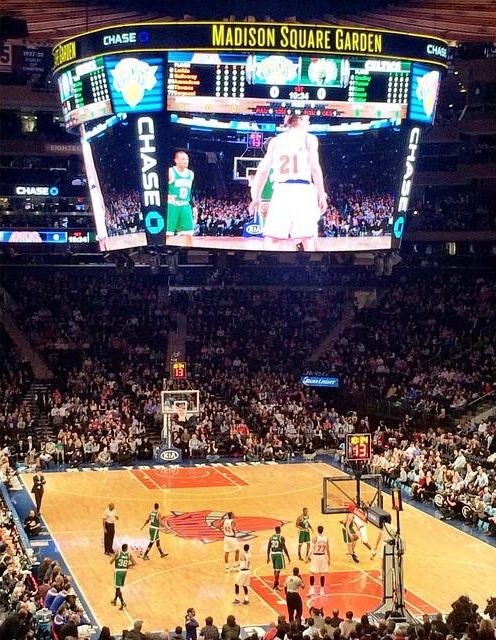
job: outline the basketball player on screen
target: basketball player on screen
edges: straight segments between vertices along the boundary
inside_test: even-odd
[[[277,249],[277,244],[288,239],[294,240],[295,246],[301,244],[306,251],[315,251],[315,238],[318,232],[318,220],[327,208],[327,198],[324,187],[324,181],[318,153],[318,139],[307,131],[309,122],[307,116],[294,114],[286,116],[285,123],[287,130],[270,140],[265,156],[258,166],[251,188],[251,197],[250,212],[254,215],[261,208],[262,193],[272,170],[273,194],[268,209],[264,227],[266,249]]]
[[[196,213],[191,203],[192,196],[191,195],[194,178],[194,172],[189,169],[189,157],[186,152],[179,150],[174,154],[174,166],[169,168],[168,177],[168,192],[167,225],[166,235],[171,236],[175,235],[192,236],[194,231]]]

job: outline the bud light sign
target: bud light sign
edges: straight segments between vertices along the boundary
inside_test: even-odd
[[[320,376],[311,375],[301,376],[300,381],[304,386],[313,387],[339,388],[339,378],[334,377]]]

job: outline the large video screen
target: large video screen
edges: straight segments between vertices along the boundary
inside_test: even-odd
[[[170,51],[167,60],[167,107],[170,119],[170,133],[166,243],[173,246],[276,251],[346,251],[391,249],[402,236],[419,140],[417,133],[411,136],[408,113],[426,124],[433,115],[437,88],[428,66],[398,59],[271,53],[241,54]],[[413,66],[415,70],[415,91],[411,88]]]
[[[403,46],[391,39],[391,58],[385,55],[386,34],[351,33],[348,40],[339,39],[346,30],[336,29],[335,48],[324,46],[332,31],[315,31],[315,43],[310,37],[314,32],[301,25],[294,29],[308,44],[279,49],[272,40],[283,27],[259,26],[257,33],[266,34],[272,49],[257,47],[251,52],[227,38],[219,47],[190,49],[190,26],[164,25],[168,34],[181,32],[189,45],[177,50],[151,44],[151,30],[112,32],[87,40],[90,54],[79,60],[77,48],[70,43],[62,44],[56,57],[61,66],[57,79],[67,128],[80,130],[97,235],[102,251],[160,244],[181,247],[275,251],[362,251],[387,250],[399,244],[405,224],[422,126],[433,123],[441,73],[427,55],[405,56]],[[225,26],[213,25],[211,35],[218,39]],[[438,56],[445,52],[441,45],[427,43]],[[408,39],[408,46],[418,47],[417,36]],[[233,36],[245,33],[242,27],[235,27]],[[207,30],[196,35],[209,39]],[[366,49],[353,48],[364,41]]]
[[[341,131],[321,133],[308,116],[292,112],[281,118],[276,118],[272,133],[248,132],[242,136],[229,130],[201,128],[178,119],[171,124],[171,144],[168,189],[167,243],[174,246],[277,251],[345,251],[390,249],[395,235],[395,200],[405,145],[405,131],[399,126],[356,131],[351,134]]]

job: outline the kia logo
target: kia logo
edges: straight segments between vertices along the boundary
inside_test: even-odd
[[[173,461],[179,458],[179,454],[177,451],[173,450],[165,450],[161,452],[160,452],[159,456],[161,460],[166,461]]]
[[[261,226],[257,224],[251,224],[246,227],[247,234],[248,233],[254,235],[261,233]]]

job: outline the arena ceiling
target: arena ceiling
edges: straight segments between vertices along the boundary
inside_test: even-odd
[[[95,0],[4,0],[2,14],[27,21],[30,41],[53,42],[86,30],[129,21],[160,20],[180,19],[186,16],[199,19],[234,17],[241,19],[251,15],[258,19],[265,19],[269,16],[275,19],[324,22],[377,27],[437,35],[454,42],[496,42],[496,0],[399,0],[393,3],[382,0],[286,0],[266,0],[262,2],[234,0],[108,0],[103,2]]]

